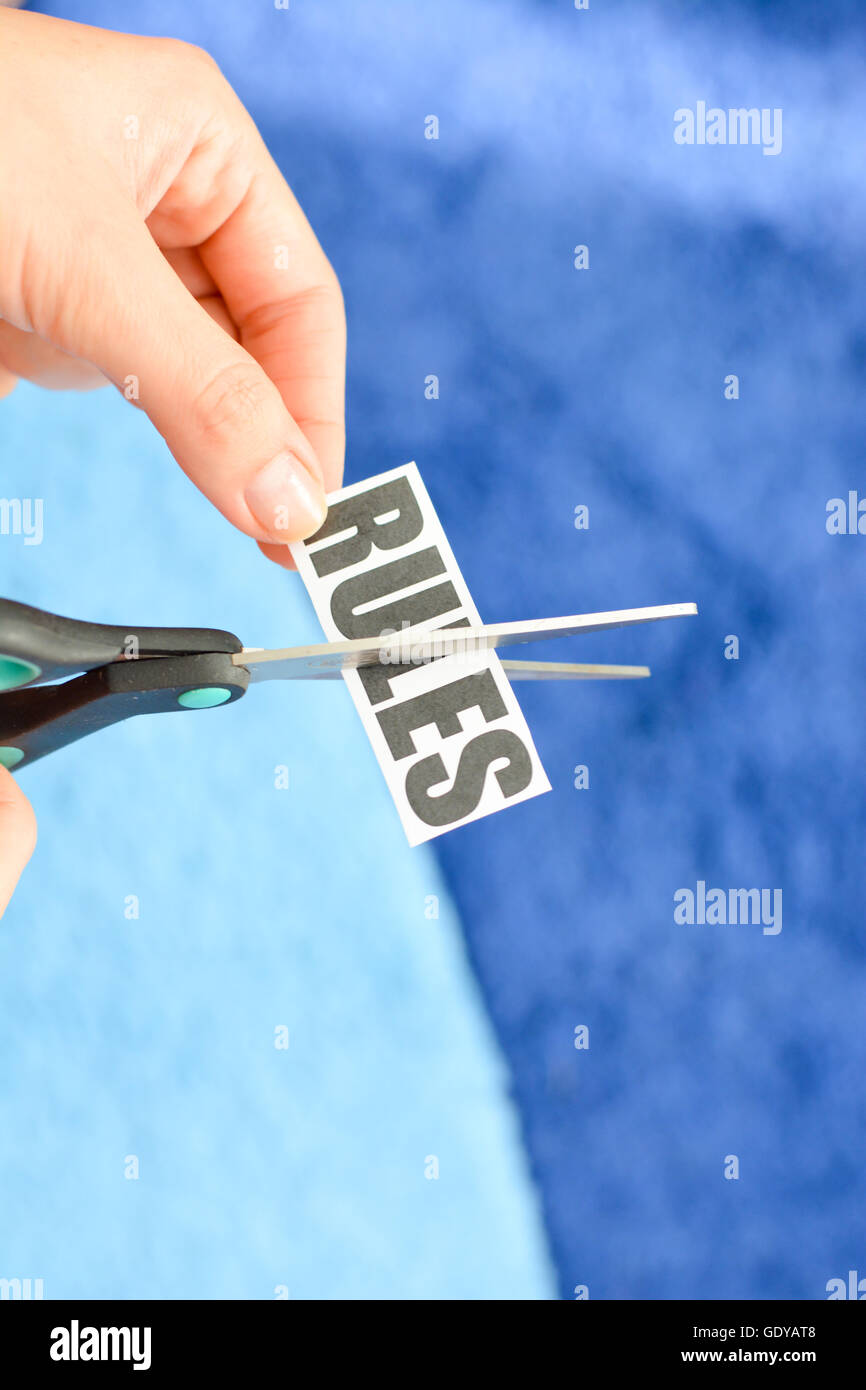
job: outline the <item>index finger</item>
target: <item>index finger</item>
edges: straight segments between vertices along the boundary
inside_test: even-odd
[[[339,283],[305,215],[253,126],[239,157],[248,161],[250,178],[246,193],[224,222],[198,248],[203,265],[212,276],[239,331],[241,343],[274,382],[293,418],[310,442],[321,465],[326,493],[341,484],[345,449],[345,316]]]

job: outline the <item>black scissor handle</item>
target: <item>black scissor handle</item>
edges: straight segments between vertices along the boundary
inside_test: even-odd
[[[21,767],[88,735],[135,715],[161,712],[198,710],[232,702],[244,696],[251,678],[246,668],[234,665],[229,654],[208,653],[175,658],[120,662],[103,666],[61,684],[9,691],[0,695],[0,763],[9,768]]]
[[[130,655],[143,659],[208,653],[235,653],[243,648],[236,635],[223,630],[186,628],[128,627],[90,623],[63,617],[7,599],[0,599],[0,690],[10,690],[119,662]]]

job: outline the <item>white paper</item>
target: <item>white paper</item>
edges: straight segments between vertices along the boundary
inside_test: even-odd
[[[395,672],[387,663],[343,673],[392,795],[411,846],[551,789],[511,686],[494,651],[447,656]],[[328,520],[315,536],[290,548],[328,640],[481,625],[479,616],[414,462],[330,494]]]

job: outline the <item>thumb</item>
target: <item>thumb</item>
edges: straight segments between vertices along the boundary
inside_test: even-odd
[[[23,870],[31,856],[36,844],[36,824],[34,812],[29,802],[11,775],[4,767],[0,766],[0,916],[2,916]]]
[[[89,227],[83,266],[74,268],[73,284],[61,287],[63,304],[47,335],[60,347],[95,364],[150,417],[183,470],[230,522],[259,541],[286,543],[312,535],[325,519],[326,505],[320,467],[310,444],[288,410],[276,386],[249,353],[228,335],[186,289],[134,211],[125,207],[116,219],[101,218],[98,232]]]

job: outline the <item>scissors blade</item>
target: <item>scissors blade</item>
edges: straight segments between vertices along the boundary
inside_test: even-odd
[[[697,607],[694,602],[543,619],[530,622],[514,622],[432,631],[394,633],[374,638],[362,638],[283,649],[246,649],[231,656],[234,664],[248,668],[252,681],[324,678],[329,671],[338,672],[378,663],[395,666],[423,664],[440,657],[460,654],[469,655],[499,647],[611,629],[670,618],[696,615]]]
[[[510,681],[543,680],[581,680],[634,679],[650,677],[651,672],[647,666],[609,665],[512,660],[507,658],[502,660],[502,668]]]
[[[651,673],[647,666],[604,665],[512,660],[504,657],[501,663],[504,671],[510,681],[549,680],[577,680],[632,679],[649,677]],[[342,679],[342,670],[337,667],[329,667],[310,679],[337,680]],[[395,675],[415,668],[410,666],[394,666],[392,671]]]

